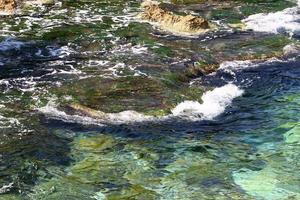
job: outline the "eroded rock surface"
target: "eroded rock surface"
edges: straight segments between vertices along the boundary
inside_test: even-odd
[[[5,14],[12,14],[14,13],[17,6],[16,1],[14,0],[0,0],[0,12],[4,13]]]
[[[160,28],[173,33],[183,35],[196,35],[207,31],[211,28],[209,22],[203,18],[199,17],[200,16],[188,15],[182,16],[166,10],[161,7],[160,3],[153,1],[146,1],[142,3],[142,8],[145,10],[139,16],[141,19],[146,20],[150,22],[155,22],[159,24]]]
[[[22,8],[34,6],[39,5],[44,5],[46,6],[55,4],[55,0],[0,0],[0,14],[3,15],[11,15],[16,14],[17,9],[21,9],[22,11]]]

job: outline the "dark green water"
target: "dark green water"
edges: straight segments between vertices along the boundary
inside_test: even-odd
[[[1,40],[0,47],[0,199],[8,200],[13,199],[147,199],[229,199],[300,199],[299,155],[300,129],[299,119],[300,103],[300,60],[297,53],[276,60],[266,58],[283,54],[283,48],[290,44],[298,44],[297,36],[291,37],[287,34],[277,34],[243,31],[229,27],[228,23],[238,23],[249,15],[262,12],[276,12],[296,5],[289,1],[237,1],[215,5],[183,4],[177,1],[176,13],[188,10],[204,16],[221,26],[218,31],[194,38],[186,38],[171,35],[135,18],[139,10],[140,1],[100,1],[63,1],[53,6],[36,8],[14,18],[4,17],[0,19]],[[93,109],[115,114],[108,120],[98,120],[72,110],[67,106],[73,103],[80,104]],[[192,69],[208,66],[222,66],[217,72],[207,75]],[[180,103],[195,102],[182,114],[176,115],[174,109]],[[265,58],[260,61],[235,61],[255,58]],[[118,113],[130,110],[138,111],[140,115],[130,112]]]

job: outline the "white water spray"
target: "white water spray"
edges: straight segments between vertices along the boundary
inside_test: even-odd
[[[213,119],[225,111],[226,107],[230,105],[233,99],[243,94],[243,90],[239,89],[236,85],[230,83],[228,84],[223,86],[207,92],[202,96],[202,100],[203,102],[201,105],[199,102],[191,101],[185,101],[177,105],[172,111],[173,115],[176,116],[186,115],[191,116],[201,116],[201,119],[211,120]]]
[[[300,35],[300,16],[299,12],[300,2],[299,0],[297,2],[297,6],[290,8],[284,9],[284,10],[272,13],[261,13],[252,15],[242,21],[246,24],[247,29],[248,28],[258,32],[268,32],[278,34],[278,33],[289,34],[290,36],[299,35]]]

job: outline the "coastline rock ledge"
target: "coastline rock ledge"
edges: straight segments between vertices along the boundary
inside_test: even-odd
[[[16,1],[14,0],[0,0],[0,12],[4,14],[11,15],[9,14],[14,14],[15,10],[17,6]]]
[[[192,15],[186,15],[184,16],[178,15],[164,9],[159,2],[149,0],[142,2],[141,7],[143,8],[143,12],[138,15],[139,18],[148,22],[157,23],[160,28],[166,31],[173,33],[177,35],[198,35],[206,32],[210,30],[211,26],[207,20],[201,17]]]
[[[41,5],[46,6],[54,5],[55,4],[55,0],[0,0],[0,15],[13,15],[18,13],[24,8],[28,7]]]

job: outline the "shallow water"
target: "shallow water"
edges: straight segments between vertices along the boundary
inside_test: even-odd
[[[282,55],[285,45],[298,43],[297,35],[284,32],[272,33],[231,28],[227,23],[238,23],[250,15],[262,12],[276,12],[296,6],[296,2],[272,1],[265,3],[258,1],[238,1],[205,7],[201,4],[181,4],[177,2],[176,12],[187,10],[204,16],[221,26],[218,31],[193,38],[175,36],[134,18],[139,11],[139,1],[63,1],[51,7],[41,7],[26,11],[15,18],[1,17],[0,69],[0,199],[202,199],[300,199],[299,157],[300,59],[297,52],[290,55]],[[70,110],[69,105],[75,103],[108,113],[110,118],[98,119]],[[218,66],[218,71],[208,74],[199,73],[190,68],[208,66]],[[295,20],[300,17],[296,11]],[[299,26],[297,19],[295,29]]]

